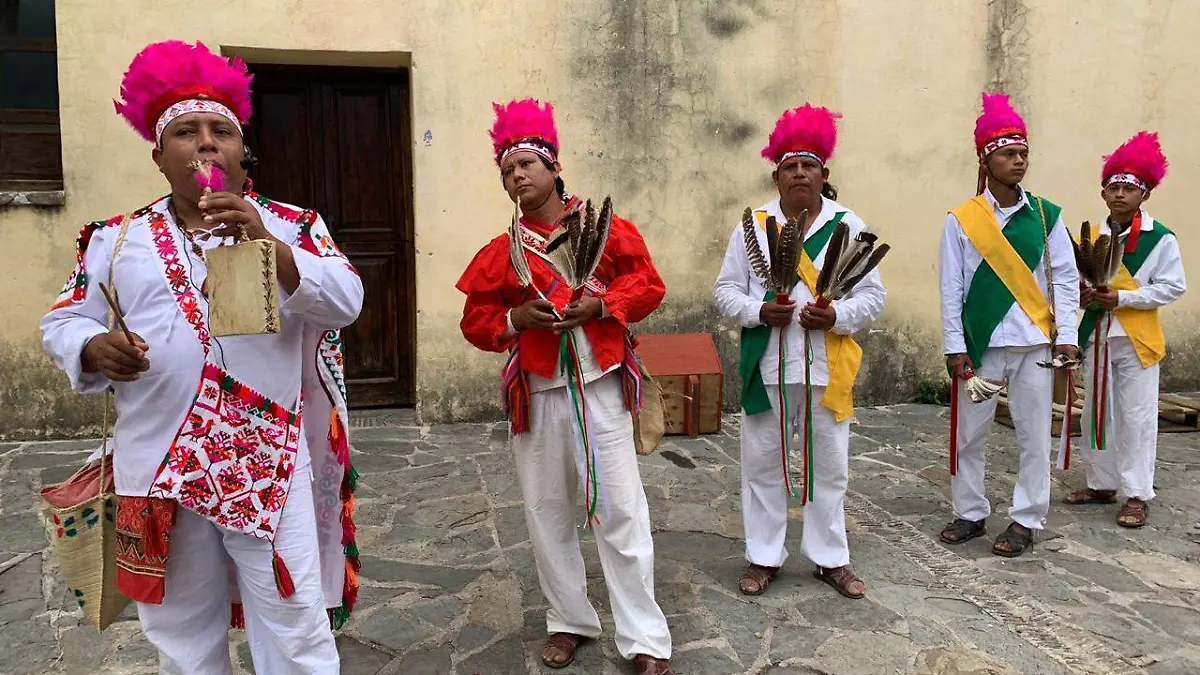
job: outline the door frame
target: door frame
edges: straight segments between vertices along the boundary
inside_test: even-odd
[[[394,240],[396,261],[402,268],[397,272],[396,305],[397,339],[410,341],[407,351],[399,345],[392,346],[400,353],[407,353],[407,358],[397,358],[398,380],[396,392],[401,404],[356,404],[352,391],[348,396],[350,408],[412,408],[416,406],[417,377],[416,368],[418,343],[417,334],[416,266],[413,161],[412,69],[406,65],[394,67],[331,65],[249,60],[249,71],[257,77],[263,73],[276,82],[291,80],[298,83],[320,82],[349,74],[380,77],[392,81],[385,99],[388,107],[387,115],[391,122],[387,125],[388,145],[392,153],[390,163],[398,170],[392,186],[399,189],[393,192],[389,210],[394,222],[402,228],[401,236]],[[310,93],[308,104],[313,117],[312,128],[304,133],[324,133],[315,141],[321,149],[338,140],[336,131],[325,119],[327,102],[320,93]],[[318,170],[310,173],[310,180],[323,182],[309,187],[318,204],[300,206],[324,212],[332,202],[327,183],[334,177],[327,175],[328,165],[323,163]],[[348,255],[356,252],[353,245],[347,248],[335,237],[338,246]],[[365,378],[357,381],[362,384],[381,383],[381,378]],[[257,142],[257,135],[251,131],[251,137]],[[253,118],[249,126],[254,129]]]

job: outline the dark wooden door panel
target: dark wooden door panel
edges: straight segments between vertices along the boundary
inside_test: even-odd
[[[257,141],[256,155],[270,160],[261,162],[252,173],[257,189],[270,197],[302,207],[321,210],[315,194],[313,173],[309,168],[314,160],[313,142],[308,133],[297,133],[297,130],[308,130],[315,125],[310,116],[310,93],[303,85],[281,86],[259,85],[254,122]]]
[[[270,197],[320,211],[337,242],[361,274],[365,293],[363,310],[357,322],[344,331],[346,375],[351,406],[409,406],[415,403],[415,269],[411,212],[411,166],[407,72],[341,68],[262,66],[251,68],[255,73],[255,117],[250,142],[261,162],[253,174],[257,189]]]

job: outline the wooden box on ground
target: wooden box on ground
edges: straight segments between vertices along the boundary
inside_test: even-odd
[[[665,428],[665,434],[694,436],[720,432],[724,379],[720,358],[710,334],[681,334],[677,335],[639,335],[637,350],[646,370],[662,388]]]

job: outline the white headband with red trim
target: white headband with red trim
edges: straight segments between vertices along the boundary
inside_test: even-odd
[[[1029,144],[1026,137],[1018,134],[1013,134],[994,139],[983,146],[982,157],[986,157],[999,149],[1012,145],[1021,145],[1028,148]]]
[[[163,132],[170,123],[182,115],[195,112],[208,112],[218,114],[230,120],[241,132],[241,123],[236,114],[226,106],[210,99],[185,99],[170,106],[160,116],[155,126],[155,134],[156,142],[161,146]]]
[[[1105,181],[1104,186],[1106,188],[1114,183],[1124,183],[1132,185],[1140,189],[1145,192],[1149,192],[1149,187],[1144,181],[1135,175],[1130,173],[1119,173],[1111,176]]]
[[[502,164],[505,159],[516,152],[527,151],[535,154],[552,163],[557,163],[557,158],[553,152],[542,142],[534,140],[524,140],[507,147],[501,154],[499,162]]]
[[[806,157],[814,159],[824,167],[825,163],[819,156],[812,152],[808,151],[790,151],[782,154],[777,163],[777,167],[782,165],[786,161],[792,158],[799,157]]]

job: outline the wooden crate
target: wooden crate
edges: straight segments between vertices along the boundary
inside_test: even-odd
[[[636,350],[646,369],[662,388],[665,428],[666,435],[687,435],[692,437],[719,432],[721,428],[724,378],[720,358],[710,334],[682,334],[678,335],[639,335]]]

